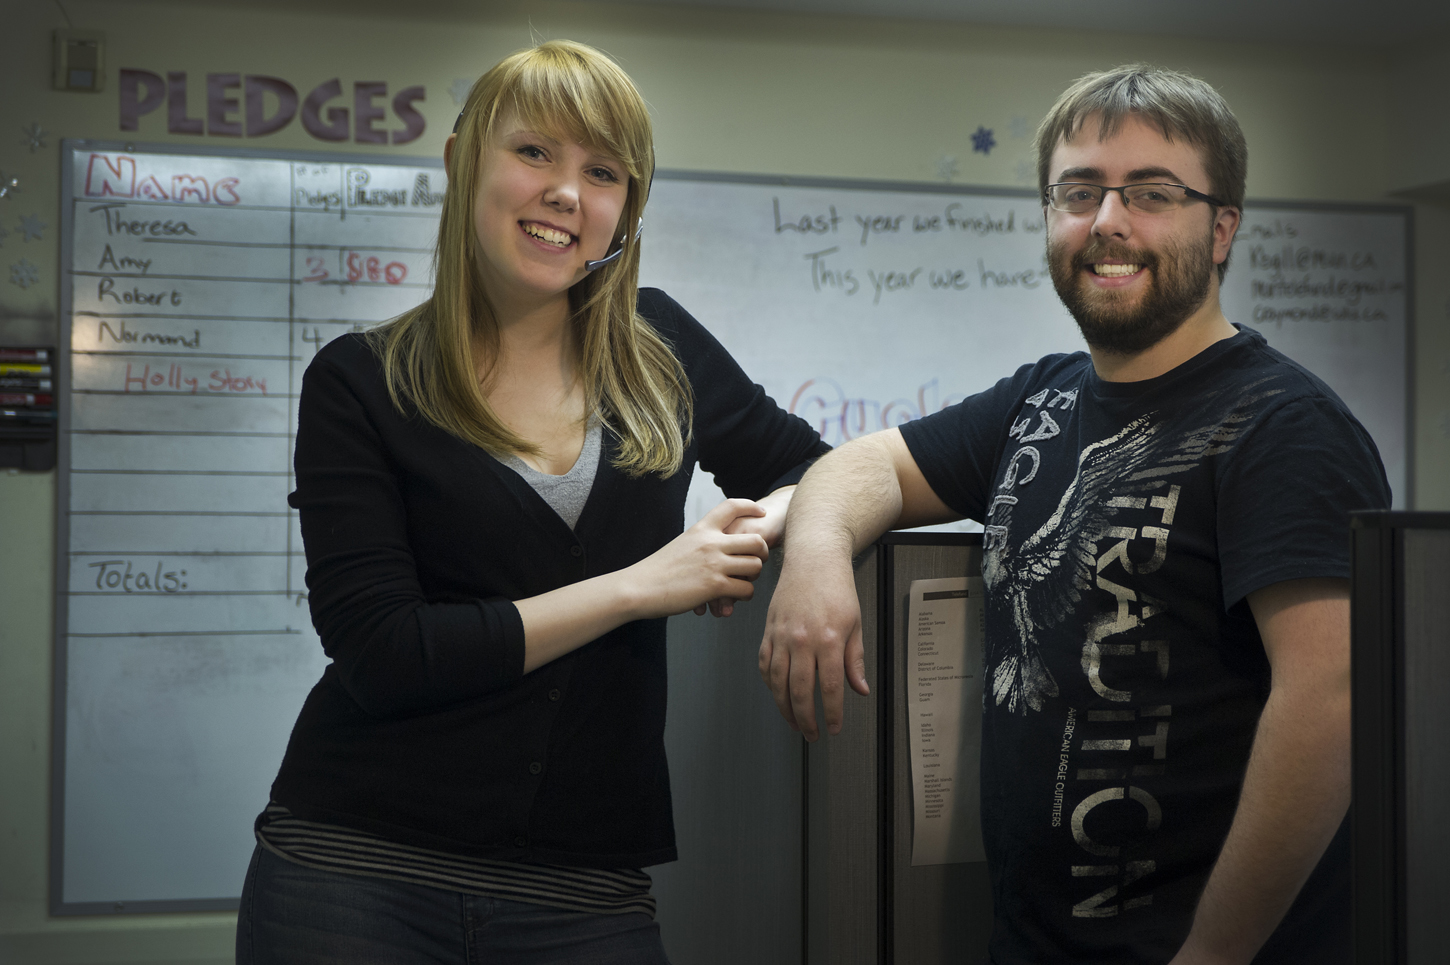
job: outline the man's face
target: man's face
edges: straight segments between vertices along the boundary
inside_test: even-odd
[[[1108,191],[1099,209],[1079,214],[1047,209],[1049,267],[1055,288],[1092,348],[1127,355],[1138,354],[1170,335],[1205,304],[1215,287],[1215,265],[1226,259],[1238,219],[1231,209],[1216,209],[1203,202],[1191,202],[1167,213],[1145,214],[1125,207],[1121,194]],[[1184,141],[1170,142],[1155,127],[1135,117],[1126,118],[1112,137],[1100,142],[1098,118],[1092,116],[1072,140],[1061,140],[1051,156],[1050,181],[1079,181],[1112,186],[1151,181],[1175,182],[1205,193],[1213,193],[1198,149]]]

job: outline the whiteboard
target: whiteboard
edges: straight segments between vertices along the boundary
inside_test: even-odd
[[[67,140],[63,154],[63,315],[68,321],[61,381],[51,905],[56,915],[236,907],[253,833],[299,707],[326,663],[307,613],[301,535],[289,506],[296,398],[305,364],[326,341],[393,316],[426,297],[444,176],[439,163],[420,159],[188,149]],[[659,173],[646,213],[642,283],[662,287],[700,318],[780,403],[811,421],[832,444],[942,408],[1046,353],[1082,346],[1045,273],[1041,209],[1028,193],[948,186]],[[1408,213],[1402,208],[1252,205],[1228,277],[1225,304],[1234,321],[1276,311],[1264,334],[1335,386],[1372,431],[1384,454],[1399,505],[1404,491]],[[698,478],[690,513],[698,516],[718,497]]]
[[[1050,353],[1086,349],[1075,324],[1057,298],[1047,271],[1042,210],[1035,192],[934,185],[669,173],[656,182],[645,219],[646,257],[640,283],[664,288],[702,321],[776,400],[811,421],[832,445],[936,411]],[[1249,201],[1221,293],[1227,318],[1256,328],[1276,347],[1329,383],[1370,431],[1382,455],[1398,509],[1407,505],[1407,448],[1410,209],[1402,206],[1324,205]],[[698,516],[720,497],[707,480],[696,484],[690,509]]]
[[[444,177],[440,162],[316,155],[226,154],[69,141],[64,148],[65,315],[70,322],[63,373],[56,735],[52,832],[52,909],[62,915],[235,907],[253,844],[252,821],[264,805],[297,712],[326,663],[306,608],[305,562],[296,516],[288,507],[297,392],[308,359],[332,338],[395,315],[427,297]]]

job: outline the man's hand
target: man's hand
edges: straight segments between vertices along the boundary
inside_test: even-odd
[[[817,461],[796,489],[787,518],[785,565],[772,600],[759,655],[759,670],[787,723],[811,741],[819,738],[814,709],[814,691],[819,678],[827,731],[833,735],[840,731],[844,710],[845,683],[864,696],[870,692],[865,673],[859,605],[855,592],[852,557],[894,525],[915,526],[958,518],[931,491],[898,430],[892,429],[852,441]]]
[[[1271,665],[1272,685],[1253,745],[1238,809],[1222,850],[1199,903],[1189,938],[1170,965],[1221,965],[1250,962],[1285,914],[1343,820],[1350,800],[1350,703],[1349,588],[1345,580],[1304,579],[1278,583],[1252,593],[1248,598]]]
[[[829,560],[816,553],[799,565],[785,565],[773,596],[759,653],[759,670],[787,724],[813,741],[819,737],[814,718],[814,693],[818,675],[828,731],[832,736],[840,731],[844,710],[844,684],[846,680],[858,694],[870,695],[866,677],[859,601],[855,589],[850,548]]]

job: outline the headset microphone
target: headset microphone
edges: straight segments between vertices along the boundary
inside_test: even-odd
[[[628,235],[622,235],[620,239],[620,247],[610,254],[599,260],[585,260],[584,269],[591,272],[607,265],[618,259],[624,252],[624,247],[628,239]],[[643,227],[643,220],[641,216],[638,221],[637,228],[633,240],[637,242],[642,233]]]

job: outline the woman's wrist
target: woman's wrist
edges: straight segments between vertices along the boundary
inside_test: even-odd
[[[620,625],[637,620],[646,619],[652,615],[647,612],[647,596],[643,589],[643,582],[639,577],[637,571],[640,564],[636,564],[599,577],[603,592],[620,618]]]

